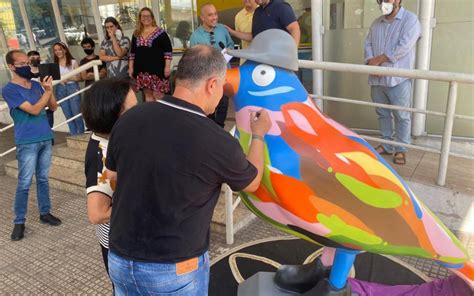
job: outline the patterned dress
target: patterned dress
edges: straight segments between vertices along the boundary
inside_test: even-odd
[[[164,71],[166,59],[172,60],[172,49],[171,42],[166,32],[162,29],[157,27],[147,38],[140,36],[133,36],[129,60],[134,60],[134,76],[136,79],[136,85],[137,89],[150,89],[157,92],[166,93],[170,92],[170,83],[168,78],[165,78]]]

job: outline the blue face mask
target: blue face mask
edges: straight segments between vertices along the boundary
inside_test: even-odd
[[[30,80],[32,77],[31,69],[30,66],[24,66],[22,67],[15,67],[15,71],[17,75],[23,78]]]

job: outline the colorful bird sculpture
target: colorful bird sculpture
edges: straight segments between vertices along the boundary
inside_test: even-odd
[[[317,244],[336,248],[336,257],[330,279],[331,285],[336,288],[344,287],[350,267],[356,255],[361,251],[383,254],[415,256],[434,260],[454,271],[472,286],[474,278],[474,269],[466,251],[458,240],[442,222],[419,200],[401,177],[368,143],[355,133],[323,114],[315,105],[293,71],[297,70],[297,50],[292,38],[284,31],[271,29],[263,32],[255,37],[250,48],[243,50],[229,50],[230,54],[248,60],[239,68],[228,70],[226,91],[233,96],[236,114],[236,136],[247,153],[251,140],[249,113],[263,108],[268,111],[272,120],[272,128],[265,137],[265,168],[262,182],[255,194],[241,193],[242,198],[247,207],[258,216],[281,230]]]

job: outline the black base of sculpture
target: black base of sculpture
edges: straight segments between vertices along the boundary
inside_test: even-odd
[[[296,295],[313,296],[358,296],[358,294],[351,293],[350,287],[348,284],[343,290],[332,290],[327,279],[325,279],[320,281],[317,285],[308,291],[302,294],[295,292],[284,290],[278,287],[274,282],[275,274],[274,272],[258,272],[246,280],[238,286],[238,296],[292,296]]]
[[[274,281],[280,288],[300,293],[303,293],[311,289],[323,279],[325,278],[329,278],[331,268],[323,265],[320,258],[319,258],[309,263],[301,265],[283,265],[277,270]]]

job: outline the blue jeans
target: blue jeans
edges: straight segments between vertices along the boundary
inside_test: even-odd
[[[44,141],[30,144],[23,144],[17,145],[18,175],[18,183],[16,191],[14,210],[15,214],[14,224],[24,224],[26,220],[27,207],[28,203],[28,194],[32,182],[33,174],[36,176],[37,196],[38,204],[40,215],[44,215],[49,213],[51,207],[49,193],[49,186],[48,177],[52,154],[52,144],[51,140]]]
[[[411,116],[410,112],[406,111],[392,110],[384,108],[376,108],[376,112],[378,116],[381,134],[382,138],[388,140],[394,140],[403,143],[410,144],[411,134]],[[411,80],[405,80],[405,81],[393,87],[377,86],[371,86],[371,94],[372,100],[376,103],[387,104],[404,107],[410,107],[411,103]],[[405,152],[407,148],[399,146],[394,146],[387,144],[381,144],[388,153],[399,152]],[[394,124],[393,128],[392,115],[393,113]]]
[[[80,95],[77,95],[62,103],[60,105],[65,116],[67,120],[68,119],[80,113],[81,111],[81,99]],[[78,82],[70,83],[64,85],[60,84],[56,85],[55,92],[56,98],[59,102],[59,100],[76,92],[80,90]],[[69,130],[71,135],[75,135],[84,133],[84,125],[82,117],[80,117],[68,123]]]
[[[181,275],[176,275],[176,264],[147,263],[129,260],[116,255],[111,251],[109,251],[108,263],[110,276],[114,285],[116,296],[129,295],[153,295],[194,296],[208,295],[209,275],[209,261],[208,252],[198,257],[198,266],[197,270]]]

